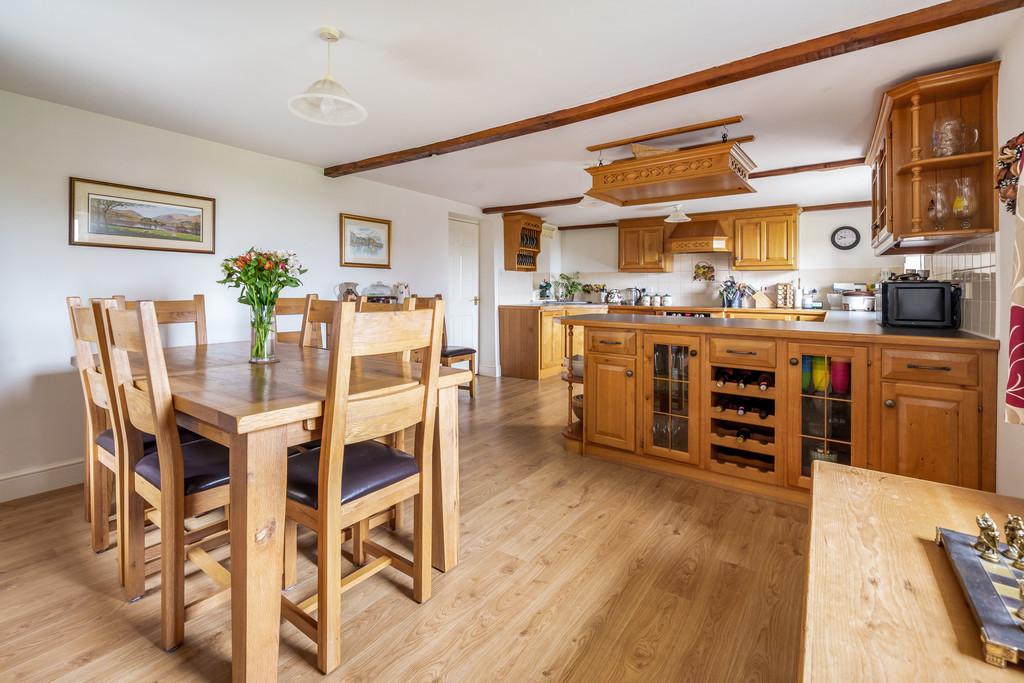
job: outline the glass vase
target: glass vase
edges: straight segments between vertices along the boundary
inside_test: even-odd
[[[969,229],[973,227],[972,222],[978,207],[977,193],[975,189],[973,178],[969,177],[963,177],[955,180],[956,190],[952,205],[953,214],[960,223],[961,229]]]
[[[950,215],[951,210],[946,187],[944,183],[937,183],[929,186],[929,190],[931,198],[927,208],[927,215],[933,226],[937,230],[944,230]]]
[[[250,307],[250,363],[263,364],[276,362],[276,326],[275,303],[254,305]]]

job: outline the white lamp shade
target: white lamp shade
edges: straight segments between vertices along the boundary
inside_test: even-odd
[[[688,222],[692,220],[687,214],[683,212],[681,208],[677,206],[667,218],[666,216],[665,222],[670,223],[677,223]]]
[[[367,118],[367,111],[363,106],[354,100],[345,88],[328,75],[311,85],[305,92],[290,99],[288,103],[292,112],[301,118],[316,123],[337,126],[345,126],[359,124]]]

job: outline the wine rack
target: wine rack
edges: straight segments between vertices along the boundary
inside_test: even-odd
[[[781,472],[782,449],[776,438],[776,374],[774,370],[752,369],[715,364],[711,366],[709,391],[710,401],[708,416],[709,469],[755,480],[776,483]]]

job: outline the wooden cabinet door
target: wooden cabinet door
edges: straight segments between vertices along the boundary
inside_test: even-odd
[[[734,233],[734,253],[736,266],[755,266],[761,264],[764,259],[763,247],[764,243],[764,221],[757,219],[736,219]]]
[[[882,434],[882,469],[888,472],[943,483],[974,488],[980,487],[979,456],[979,396],[977,390],[918,384],[882,382],[883,406],[881,410]]]
[[[643,230],[635,228],[619,228],[619,269],[623,270],[641,268],[643,265]]]
[[[543,310],[541,314],[540,341],[540,366],[542,370],[557,366],[562,362],[564,344],[562,326],[556,322],[554,318],[564,315],[564,310]]]
[[[858,467],[866,467],[868,396],[868,382],[867,349],[862,347],[800,343],[789,343],[786,376],[787,443],[786,480],[792,486],[811,488],[811,466],[815,459],[824,459]],[[781,408],[777,400],[776,411]]]
[[[642,267],[654,269],[659,269],[662,267],[664,258],[664,230],[661,228],[647,228],[642,230],[641,235],[641,244],[642,248],[641,263]]]
[[[764,242],[762,250],[763,265],[775,267],[796,267],[796,235],[794,222],[787,217],[767,218],[763,223],[762,233]]]
[[[645,334],[643,346],[642,383],[643,406],[641,442],[643,451],[648,454],[696,465],[700,463],[700,428],[701,366],[697,355],[700,348],[700,338],[691,336]]]
[[[632,452],[635,448],[636,358],[591,353],[586,356],[586,367],[584,389],[586,410],[584,423],[587,441]]]

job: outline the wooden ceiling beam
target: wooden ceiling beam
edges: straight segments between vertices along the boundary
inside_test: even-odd
[[[561,231],[578,230],[599,228],[612,227],[617,227],[618,223],[616,222],[602,222],[604,223],[581,224],[565,226],[558,226],[558,230]]]
[[[579,122],[668,99],[742,81],[759,76],[977,20],[1024,6],[1024,0],[952,0],[946,2],[797,43],[584,104],[490,128],[434,143],[331,166],[324,170],[325,176],[338,177],[471,148]]]
[[[871,207],[873,203],[869,200],[859,201],[836,203],[815,205],[805,206],[801,207],[803,212],[846,209]]]
[[[584,198],[581,196],[574,197],[513,205],[498,206],[483,208],[481,213],[488,214],[506,213],[539,208],[572,205],[579,203]]]
[[[864,165],[866,160],[862,157],[857,158],[787,167],[762,171],[751,172],[748,179],[754,179],[788,175],[805,172],[833,170],[850,167]]]
[[[679,127],[642,135],[621,139],[589,146],[585,149],[592,152],[663,138],[691,132],[699,131],[742,122],[743,116],[738,115]]]

